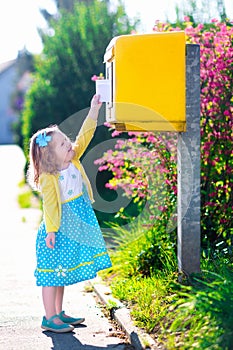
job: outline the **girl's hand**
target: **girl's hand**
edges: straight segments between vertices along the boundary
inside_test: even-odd
[[[47,235],[47,236],[45,240],[46,242],[46,246],[51,249],[54,249],[55,245],[55,232],[49,232]]]
[[[96,106],[99,110],[102,105],[102,102],[100,102],[100,95],[94,95],[91,101],[91,108],[96,108]]]
[[[99,101],[100,97],[100,95],[94,95],[91,101],[91,107],[89,111],[88,116],[91,118],[95,121],[97,121],[99,113],[99,110],[102,105],[102,102]]]

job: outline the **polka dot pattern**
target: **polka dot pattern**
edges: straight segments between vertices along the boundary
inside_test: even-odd
[[[90,279],[95,278],[98,271],[111,267],[111,261],[107,252],[105,243],[97,220],[93,209],[88,201],[86,201],[84,196],[81,196],[62,205],[62,213],[61,226],[59,230],[56,234],[56,239],[55,248],[51,249],[47,247],[45,241],[46,235],[45,224],[43,220],[40,226],[38,232],[36,244],[37,266],[35,271],[36,283],[39,286],[66,286]]]

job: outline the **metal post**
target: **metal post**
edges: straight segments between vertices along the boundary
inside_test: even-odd
[[[188,44],[186,47],[186,106],[187,132],[178,134],[178,265],[179,271],[187,275],[192,273],[196,273],[200,271],[200,50],[199,45]]]

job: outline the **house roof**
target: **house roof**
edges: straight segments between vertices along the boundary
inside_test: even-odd
[[[17,60],[15,59],[13,60],[8,61],[1,63],[0,64],[0,74],[1,74],[9,68],[16,63]]]

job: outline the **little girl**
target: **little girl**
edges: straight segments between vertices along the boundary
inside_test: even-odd
[[[93,198],[91,186],[83,167],[80,162],[80,158],[90,142],[95,130],[100,107],[99,96],[95,95],[92,99],[89,112],[73,145],[67,136],[61,132],[57,126],[49,127],[39,131],[32,136],[30,144],[30,162],[28,172],[28,180],[32,187],[41,191],[43,202],[43,220],[39,227],[36,244],[37,266],[35,272],[36,281],[38,286],[42,286],[42,295],[45,312],[41,325],[42,329],[60,333],[72,331],[75,325],[83,322],[85,318],[76,318],[66,315],[62,308],[64,290],[64,286],[70,285],[96,277],[98,271],[111,267],[111,262],[95,214],[91,205]]]

